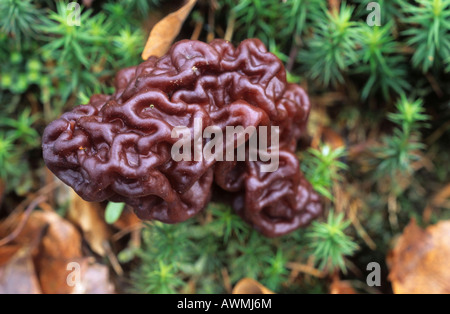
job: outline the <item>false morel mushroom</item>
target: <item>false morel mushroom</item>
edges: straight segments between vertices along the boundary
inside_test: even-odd
[[[309,223],[321,213],[321,205],[318,196],[300,172],[296,151],[297,142],[304,133],[310,107],[308,97],[301,87],[286,82],[286,73],[282,62],[274,55],[268,52],[262,42],[256,39],[244,40],[237,48],[225,40],[215,40],[209,44],[197,41],[183,40],[173,45],[168,54],[160,58],[152,57],[138,66],[121,70],[115,77],[115,93],[111,95],[93,95],[88,104],[76,107],[48,125],[43,135],[43,149],[44,159],[49,169],[87,201],[103,201],[124,202],[133,208],[138,217],[144,220],[157,220],[167,223],[175,223],[187,220],[206,207],[211,198],[213,186],[228,194],[234,210],[246,221],[263,234],[270,237],[283,235]],[[174,160],[171,153],[173,145],[179,140],[171,135],[175,127],[183,126],[193,130],[195,120],[201,121],[202,131],[211,125],[224,131],[227,126],[279,127],[279,165],[276,171],[264,173],[261,169],[267,161],[259,160],[230,161],[226,160]],[[212,139],[204,138],[203,144]],[[250,153],[246,147],[246,157]]]

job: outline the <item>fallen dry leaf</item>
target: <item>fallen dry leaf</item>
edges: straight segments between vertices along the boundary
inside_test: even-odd
[[[443,221],[424,230],[419,227],[413,219],[405,229],[388,259],[391,269],[389,276],[395,294],[437,294],[450,293],[450,268],[448,267],[450,258],[450,221]]]
[[[6,245],[15,240],[21,234],[23,235],[25,226],[29,220],[30,215],[37,206],[47,198],[44,196],[39,196],[33,200],[23,212],[13,211],[0,225],[0,246]],[[32,236],[28,235],[24,237],[27,243],[32,241],[37,242],[38,233],[35,233],[34,231],[40,232],[44,226],[40,226],[37,228],[32,228],[34,233]]]
[[[0,247],[0,254],[5,260],[8,256],[8,251],[14,250],[14,247],[20,247],[19,252],[25,249],[30,252],[30,256],[29,260],[33,262],[34,267],[30,266],[28,261],[19,259],[19,269],[13,268],[7,271],[20,271],[16,276],[29,276],[28,281],[33,281],[36,276],[40,285],[39,292],[48,293],[74,293],[74,288],[67,285],[66,279],[68,275],[67,265],[72,262],[78,262],[82,259],[81,245],[82,239],[78,230],[69,222],[54,212],[46,211],[33,211],[27,218],[23,227],[10,245],[6,246]],[[16,220],[23,221],[24,214],[17,215]],[[20,277],[18,280],[26,280]]]
[[[122,275],[123,271],[118,261],[116,256],[112,251],[110,243],[110,239],[112,235],[112,231],[105,221],[104,216],[104,211],[102,207],[99,203],[89,202],[85,201],[74,192],[72,190],[72,200],[67,215],[68,219],[71,221],[81,229],[84,237],[93,251],[103,257],[107,257],[118,275]]]
[[[20,245],[9,245],[5,246],[1,246],[0,249],[0,267],[1,267],[8,263],[13,256],[18,252],[21,247]]]
[[[423,213],[423,219],[425,222],[429,222],[432,214],[435,209],[441,207],[449,209],[450,205],[449,198],[450,200],[450,183],[446,185],[435,194],[425,209]]]
[[[34,254],[34,261],[43,293],[60,294],[73,293],[75,289],[67,284],[67,276],[71,272],[67,270],[67,265],[74,262],[79,263],[82,258],[81,244],[82,240],[80,233],[72,224],[57,214],[52,212],[46,212],[34,211],[30,217],[30,223],[41,224],[45,222],[48,226],[37,249],[37,253]]]
[[[328,127],[323,127],[322,130],[322,142],[327,144],[328,145],[334,150],[338,148],[343,147],[346,145],[344,138],[338,133],[332,129]]]
[[[234,288],[232,292],[232,294],[274,294],[274,292],[273,292],[257,281],[253,279],[249,278],[244,278],[239,281]]]
[[[82,268],[81,283],[82,289],[82,293],[87,294],[114,294],[115,292],[114,286],[111,282],[109,278],[109,270],[107,266],[97,263],[89,264],[86,267]]]
[[[126,208],[125,208],[120,217],[113,225],[117,228],[121,230],[131,230],[135,228],[137,228],[142,225],[142,220],[141,220],[130,210]]]
[[[104,219],[104,212],[100,204],[85,201],[74,192],[72,190],[72,198],[69,209],[67,214],[67,218],[81,229],[86,240],[93,251],[101,256],[105,256],[106,254],[105,245],[112,234]]]
[[[41,290],[39,284],[32,259],[31,253],[29,249],[23,248],[16,252],[16,254],[12,257],[8,263],[0,267],[0,294],[40,294]]]
[[[161,57],[167,52],[180,31],[183,24],[197,1],[198,0],[188,0],[185,5],[178,10],[168,15],[156,24],[151,31],[142,55],[142,60],[147,60],[151,56]]]
[[[357,294],[357,293],[349,281],[341,280],[338,278],[334,278],[330,286],[330,294]]]

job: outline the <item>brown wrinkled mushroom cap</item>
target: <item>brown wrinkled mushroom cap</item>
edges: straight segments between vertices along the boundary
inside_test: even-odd
[[[184,40],[174,44],[168,54],[160,58],[152,57],[138,66],[121,70],[116,77],[114,95],[93,95],[89,104],[77,107],[49,125],[44,132],[43,141],[44,159],[49,169],[87,201],[108,201],[124,202],[132,206],[139,217],[145,220],[159,220],[166,223],[177,223],[192,217],[205,207],[210,200],[213,183],[233,195],[233,207],[241,217],[266,236],[280,236],[307,224],[321,213],[319,198],[301,174],[295,152],[297,142],[304,131],[310,109],[309,100],[304,90],[297,85],[287,83],[284,66],[278,58],[269,52],[258,39],[244,40],[236,49],[228,41],[216,40],[208,44],[197,41]],[[204,129],[209,126],[219,126],[224,132],[226,126],[278,126],[280,131],[280,167],[274,173],[264,173],[259,169],[263,161],[174,161],[171,157],[171,148],[177,140],[170,136],[174,127],[185,126],[192,130],[195,118],[200,118]]]

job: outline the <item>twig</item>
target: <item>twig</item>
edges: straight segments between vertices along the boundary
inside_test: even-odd
[[[25,211],[23,216],[19,224],[14,230],[13,232],[12,232],[4,238],[0,240],[0,247],[5,245],[14,240],[21,232],[25,226],[31,213],[40,203],[45,201],[48,198],[45,196],[39,196],[29,204]]]
[[[394,194],[390,194],[388,198],[388,204],[389,220],[391,227],[393,230],[397,230],[399,229],[398,220],[398,215],[397,217],[398,209],[397,199],[396,196]]]
[[[208,28],[207,41],[208,43],[214,40],[215,36],[215,30],[214,32],[215,26],[215,11],[213,3],[212,3],[209,10],[208,17]]]
[[[431,200],[427,205],[423,213],[422,218],[423,216],[423,221],[427,223],[430,221],[433,210],[434,209],[445,205],[447,199],[450,198],[450,183],[449,183],[443,187],[438,193],[433,196]]]
[[[114,234],[111,238],[112,241],[115,242],[119,240],[123,237],[130,233],[134,232],[132,231],[137,231],[145,227],[144,224],[140,223],[133,225],[125,228],[121,230]]]
[[[444,95],[442,90],[435,78],[429,73],[428,72],[425,76],[429,82],[432,88],[436,95],[440,98],[444,97],[442,96]]]
[[[113,268],[117,275],[121,276],[125,273],[124,272],[118,260],[116,255],[113,253],[110,245],[108,241],[105,241],[102,245],[111,264],[112,268]]]
[[[328,0],[329,6],[330,11],[334,11],[339,12],[340,4],[340,0]]]
[[[223,267],[221,271],[224,285],[225,289],[228,293],[231,293],[232,291],[232,286],[230,277],[228,271],[226,267]]]
[[[191,40],[198,40],[200,36],[203,26],[204,22],[202,21],[198,21],[195,25],[195,27],[191,37]]]
[[[324,272],[317,269],[311,266],[294,262],[290,262],[286,265],[289,269],[293,270],[308,274],[312,276],[320,278],[324,278],[326,275]]]
[[[359,200],[354,200],[350,205],[349,217],[352,223],[360,237],[361,237],[370,249],[374,251],[377,247],[375,242],[374,242],[366,231],[361,224],[357,216],[357,210],[360,206],[361,201]]]
[[[297,34],[295,34],[293,43],[290,51],[289,58],[289,59],[286,65],[286,71],[288,72],[292,72],[293,67],[295,63],[296,59],[299,49],[301,46],[301,40]]]
[[[231,11],[230,15],[228,20],[227,27],[224,37],[225,40],[230,41],[231,41],[233,36],[235,23],[236,19],[236,15],[234,11]]]
[[[429,146],[434,143],[449,130],[450,130],[450,121],[447,121],[432,133],[425,141],[427,144]]]
[[[14,215],[16,215],[24,209],[27,203],[28,203],[33,200],[31,199],[37,195],[47,194],[55,189],[60,185],[61,185],[62,181],[56,180],[51,183],[46,185],[40,189],[35,193],[29,196],[16,207],[11,213],[8,218],[6,218],[2,224],[2,226],[6,226],[11,225],[14,219]]]

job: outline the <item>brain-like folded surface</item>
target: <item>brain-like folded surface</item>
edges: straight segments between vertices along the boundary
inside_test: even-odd
[[[304,132],[310,108],[308,97],[298,85],[287,83],[284,67],[280,60],[268,51],[258,39],[248,39],[236,47],[224,40],[215,40],[209,44],[186,40],[174,44],[168,54],[160,58],[152,57],[138,66],[125,69],[116,74],[114,95],[93,95],[89,103],[64,114],[46,128],[43,138],[44,159],[49,169],[87,201],[115,201],[129,204],[140,218],[146,220],[156,219],[168,223],[177,223],[192,217],[204,208],[210,200],[213,184],[233,195],[232,204],[237,213],[255,228],[267,236],[279,236],[305,225],[320,214],[321,207],[319,199],[301,173],[295,153],[297,142]],[[210,125],[225,131],[226,126],[279,127],[279,168],[273,172],[262,172],[260,167],[266,163],[261,160],[229,161],[206,160],[176,161],[172,158],[171,149],[178,139],[171,136],[174,128],[182,126],[194,130],[194,121],[201,121],[202,131]],[[203,145],[211,139],[203,138]]]

